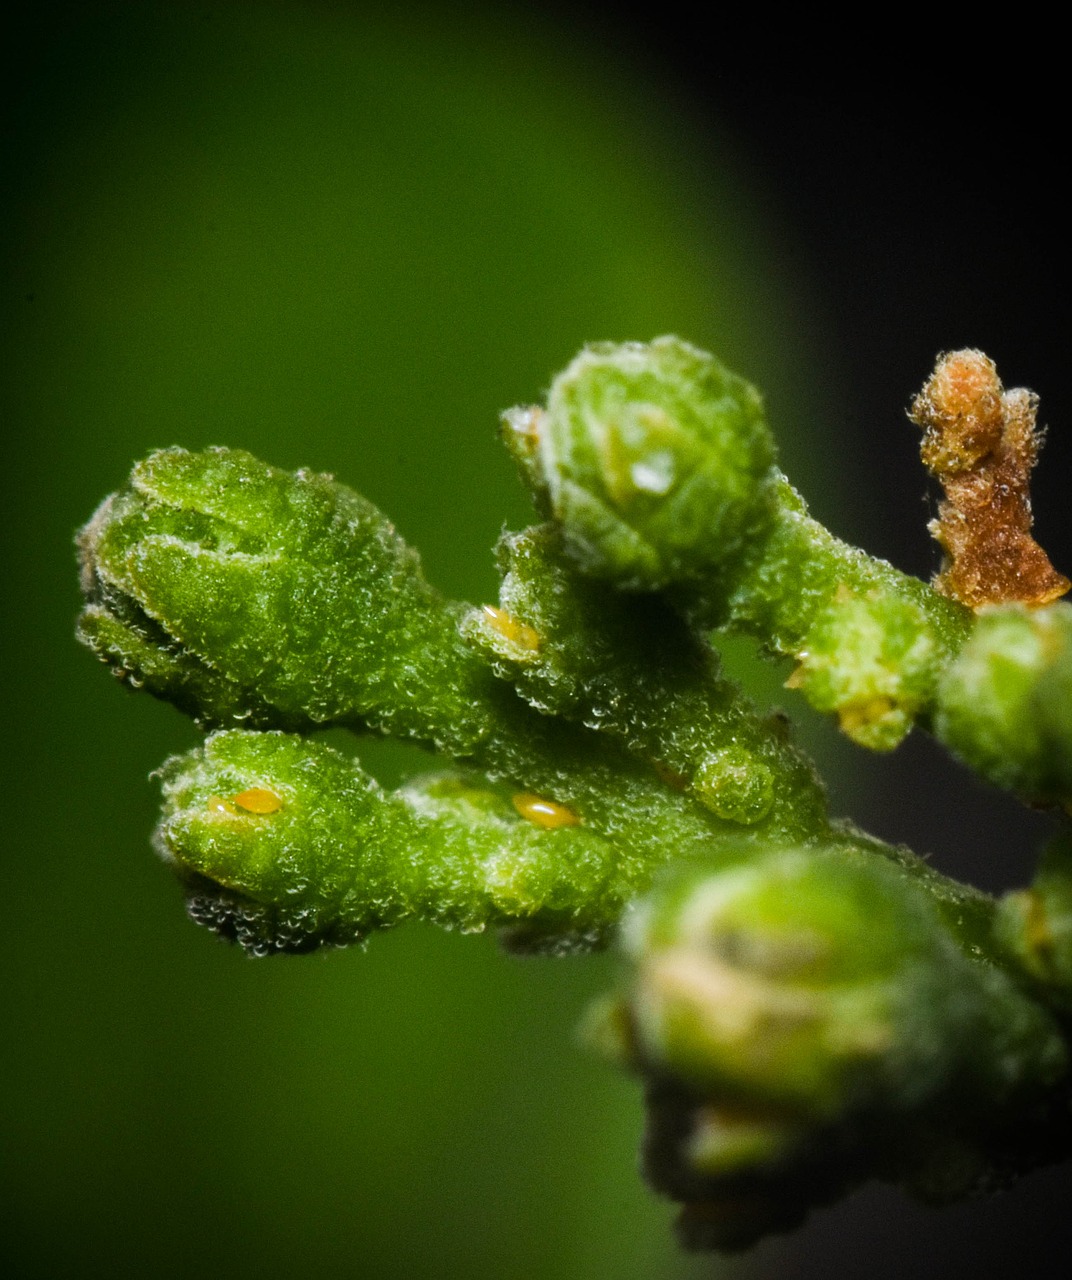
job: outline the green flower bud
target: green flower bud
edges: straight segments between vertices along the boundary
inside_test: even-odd
[[[991,782],[1017,790],[1036,802],[1072,803],[1072,605],[1059,603],[1033,610],[1016,604],[981,611],[973,636],[942,678],[934,731],[947,746]]]
[[[79,537],[83,585],[89,604],[81,622],[80,637],[129,679],[215,725],[242,719],[255,724],[300,727],[330,723],[367,724],[406,736],[470,745],[488,731],[486,691],[490,678],[456,634],[461,608],[444,602],[422,577],[418,558],[375,507],[328,476],[280,471],[239,450],[217,449],[193,454],[177,448],[160,451],[135,467],[128,486],[105,501]]]
[[[1023,991],[1018,972],[1007,970],[999,943],[981,953],[977,921],[960,936],[951,923],[939,878],[848,844],[774,851],[715,873],[698,866],[671,871],[626,922],[622,944],[634,969],[623,998],[601,1008],[591,1040],[643,1075],[649,1086],[648,1174],[657,1187],[691,1206],[683,1229],[701,1243],[734,1248],[796,1222],[810,1206],[870,1176],[896,1177],[927,1197],[961,1194],[1008,1165],[1024,1133],[1012,1133],[1026,1098],[1035,1098],[1041,1116],[1060,1106],[1068,1059],[1057,1021]]]
[[[634,890],[610,844],[557,807],[560,822],[528,820],[524,805],[512,802],[481,782],[454,774],[416,780],[394,792],[385,791],[354,763],[324,744],[291,735],[233,730],[212,734],[201,749],[173,759],[163,767],[164,812],[156,837],[158,849],[185,881],[192,916],[257,954],[362,940],[374,931],[417,918],[471,933],[493,926],[511,926],[513,945],[560,951],[602,943]]]
[[[634,589],[653,589],[703,576],[738,553],[769,521],[774,452],[758,392],[707,354],[675,338],[665,336],[650,343],[600,344],[586,348],[552,384],[546,412],[535,421],[538,467],[555,518],[563,524],[568,550],[584,571]]]
[[[934,1034],[945,1018],[945,961],[958,958],[929,902],[905,891],[902,877],[879,861],[839,850],[837,854],[805,851],[768,854],[714,876],[682,871],[632,920],[623,941],[638,970],[633,1005],[642,1057],[672,1067],[673,1074],[701,1091],[723,1091],[757,1103],[782,1106],[812,1117],[830,1116],[877,1092],[917,1097],[945,1072],[951,1047]]]
[[[829,608],[818,615],[808,633],[807,646],[800,654],[800,663],[790,679],[790,687],[801,689],[815,709],[836,714],[841,730],[860,745],[879,751],[892,749],[904,738],[922,709],[932,701],[940,654],[925,611],[918,602],[898,595],[877,593],[860,597],[844,586],[836,594]]]

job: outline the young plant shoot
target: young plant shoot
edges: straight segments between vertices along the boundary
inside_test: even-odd
[[[156,848],[182,880],[191,917],[257,955],[353,943],[411,919],[469,932],[495,928],[510,949],[557,953],[617,945],[623,958],[621,986],[585,1018],[587,1040],[644,1082],[648,1118],[643,1163],[653,1187],[682,1203],[681,1238],[695,1248],[740,1249],[870,1178],[892,1179],[926,1200],[947,1202],[1072,1151],[1072,607],[1057,600],[1070,587],[1032,538],[1028,479],[1038,448],[1033,395],[1005,389],[981,352],[946,354],[911,407],[925,462],[946,490],[933,530],[947,561],[931,586],[833,537],[780,471],[759,392],[703,351],[667,338],[586,348],[553,383],[545,406],[509,410],[501,431],[543,522],[499,542],[500,599],[475,606],[442,598],[385,515],[331,476],[279,470],[238,449],[164,449],[141,462],[78,535],[85,598],[78,636],[127,684],[173,702],[209,732],[200,748],[166,762]],[[990,782],[1054,812],[1055,831],[1033,885],[997,901],[831,815],[817,770],[793,742],[785,716],[758,710],[720,669],[720,637],[743,632],[794,665],[787,683],[861,747],[885,753],[919,725]],[[441,768],[390,791],[316,734],[329,726],[409,740],[439,755]]]

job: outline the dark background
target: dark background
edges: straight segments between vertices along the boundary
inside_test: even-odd
[[[752,42],[752,59],[713,52],[707,13],[682,5],[658,23],[638,19],[615,35],[614,49],[651,67],[661,78],[661,88],[707,140],[710,156],[726,139],[746,164],[752,194],[779,222],[772,269],[800,269],[815,290],[805,322],[823,335],[825,370],[839,379],[811,458],[823,479],[837,488],[836,510],[826,506],[821,483],[812,504],[839,534],[921,577],[930,577],[941,559],[924,526],[935,510],[937,492],[920,471],[916,433],[904,413],[940,351],[977,346],[994,358],[1006,386],[1028,386],[1041,396],[1040,424],[1048,434],[1033,486],[1037,537],[1059,567],[1072,563],[1067,477],[1072,460],[1072,399],[1066,375],[1070,337],[1068,297],[1068,208],[1061,142],[1060,74],[1046,54],[1044,29],[998,31],[970,25],[914,31],[883,29],[881,42],[865,42],[835,28],[778,29],[765,14],[736,33],[735,49]],[[1019,807],[985,795],[920,736],[890,759],[856,758],[866,774],[868,820],[884,834],[933,851],[950,871],[995,890],[1017,882],[1030,843]]]
[[[682,1277],[725,1273],[718,1260],[684,1260],[668,1242],[667,1212],[640,1189],[632,1164],[640,1111],[634,1088],[570,1047],[570,1026],[613,973],[608,960],[521,963],[499,957],[492,943],[410,930],[377,940],[368,952],[253,965],[192,928],[146,846],[156,801],[144,775],[194,736],[168,709],[121,696],[68,638],[77,604],[69,537],[137,456],[157,444],[240,443],[282,465],[331,468],[389,509],[449,592],[488,599],[495,586],[487,546],[526,510],[493,441],[495,412],[535,397],[582,341],[676,331],[717,352],[765,389],[786,468],[834,531],[924,577],[937,563],[925,526],[931,507],[904,407],[942,349],[982,346],[1008,383],[1036,389],[1050,433],[1035,488],[1039,537],[1066,573],[1072,561],[1065,479],[1072,469],[1059,85],[1038,52],[1005,33],[901,33],[901,48],[814,29],[713,32],[688,8],[609,20],[593,6],[399,10],[295,3],[42,5],[14,19],[5,51],[3,303],[8,672],[4,1112],[0,1251],[20,1277],[224,1271],[268,1277],[322,1269],[355,1276]],[[1069,1249],[1068,1170],[1043,1171],[1002,1196],[936,1213],[872,1188],[729,1268],[733,1274],[991,1277],[1058,1274]],[[827,763],[836,804],[878,833],[932,854],[940,867],[995,890],[1025,881],[1044,821],[974,783],[920,736],[886,759],[866,757],[809,720],[803,730]],[[385,776],[412,762],[384,756]]]
[[[828,422],[833,434],[818,447],[843,480],[832,528],[906,570],[927,578],[939,561],[923,527],[936,498],[921,482],[914,433],[902,412],[939,351],[978,346],[995,359],[1006,386],[1028,386],[1041,395],[1040,423],[1049,431],[1033,486],[1037,538],[1067,574],[1072,558],[1068,479],[1072,465],[1072,388],[1069,381],[1069,223],[1061,68],[1047,47],[1047,29],[1012,21],[993,28],[964,11],[925,27],[906,15],[868,31],[818,23],[781,31],[768,11],[734,34],[752,44],[753,58],[714,54],[705,12],[687,6],[622,34],[625,48],[645,51],[683,105],[710,133],[724,130],[747,159],[753,179],[781,221],[780,252],[818,278],[823,336],[834,352],[844,415]],[[1038,1174],[1004,1195],[933,1215],[879,1190],[811,1222],[791,1255],[769,1245],[778,1275],[999,1277],[1060,1274],[1069,1255],[1072,1175],[1067,1167]],[[948,872],[997,892],[1021,882],[1046,821],[978,784],[922,735],[914,735],[892,758],[854,760],[854,811],[868,828],[928,853]]]

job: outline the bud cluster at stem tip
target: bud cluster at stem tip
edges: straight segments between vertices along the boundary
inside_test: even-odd
[[[418,556],[379,509],[329,475],[279,470],[238,449],[162,449],[138,464],[81,531],[82,639],[128,685],[169,700],[211,732],[200,746],[164,764],[157,848],[182,882],[191,916],[257,955],[350,943],[414,919],[469,933],[495,928],[508,947],[557,953],[621,943],[623,982],[588,1019],[589,1038],[645,1082],[648,1116],[644,1166],[654,1187],[683,1203],[682,1236],[691,1244],[739,1248],[872,1176],[896,1181],[931,1201],[987,1186],[1072,1149],[1068,1031],[1072,1007],[1072,858],[1067,830],[1049,844],[1034,884],[997,902],[830,815],[824,785],[778,710],[756,708],[724,671],[720,648],[734,631],[754,638],[764,656],[791,660],[788,699],[801,695],[864,748],[888,752],[919,724],[984,777],[1058,813],[1072,809],[1072,606],[1052,602],[1063,580],[1030,541],[1026,479],[1038,445],[1031,394],[1003,391],[989,360],[973,351],[944,358],[914,406],[927,460],[947,486],[940,537],[954,561],[932,587],[844,543],[818,523],[779,470],[758,392],[703,350],[666,338],[587,347],[553,382],[546,405],[508,412],[503,433],[545,522],[500,540],[498,602],[478,607],[442,597],[424,577]],[[317,733],[328,728],[392,735],[440,756],[436,770],[389,789]],[[1032,564],[1045,578],[1039,591],[1010,595],[992,587],[1025,582]]]

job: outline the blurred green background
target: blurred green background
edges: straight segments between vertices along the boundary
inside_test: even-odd
[[[123,694],[71,637],[78,601],[71,536],[138,457],[156,445],[242,445],[275,464],[331,470],[389,511],[445,591],[477,601],[495,598],[492,545],[504,523],[520,527],[530,516],[495,434],[498,410],[537,398],[583,341],[677,332],[714,351],[766,390],[790,472],[823,505],[806,447],[830,382],[808,298],[727,140],[707,136],[702,157],[690,121],[626,61],[606,57],[591,38],[519,6],[456,14],[398,6],[390,17],[360,5],[88,3],[35,10],[15,45],[5,143],[3,402],[8,593],[5,769],[3,1146],[0,1256],[18,1277],[221,1274],[268,1278],[320,1273],[363,1277],[634,1278],[756,1273],[753,1265],[686,1259],[671,1242],[671,1209],[646,1193],[634,1168],[642,1112],[636,1086],[586,1057],[570,1040],[586,1001],[610,982],[611,959],[520,960],[499,955],[493,942],[411,929],[377,938],[368,950],[253,963],[186,921],[177,888],[147,846],[157,802],[149,771],[196,736],[170,708]],[[413,763],[404,753],[372,753],[385,777]]]

